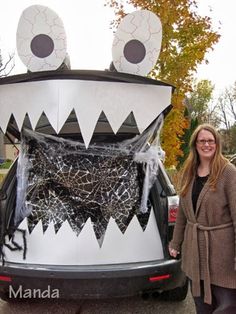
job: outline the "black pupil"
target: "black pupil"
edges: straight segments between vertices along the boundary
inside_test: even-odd
[[[143,43],[137,40],[129,40],[131,41],[127,42],[124,48],[124,55],[127,60],[131,63],[135,64],[139,63],[145,58],[146,52],[145,45],[144,47]]]
[[[43,34],[39,34],[32,39],[31,44],[31,50],[35,56],[40,57],[38,58],[43,58],[47,57],[53,52],[54,48],[54,43],[52,39],[47,35]]]

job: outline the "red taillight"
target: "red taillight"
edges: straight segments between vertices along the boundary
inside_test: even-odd
[[[0,276],[0,281],[11,282],[12,280],[12,278],[7,276]]]
[[[165,274],[167,275],[163,275],[152,277],[150,277],[149,280],[151,282],[160,281],[161,280],[168,279],[172,276],[169,274]]]
[[[176,220],[177,215],[178,207],[177,205],[169,205],[168,214],[168,222],[170,223],[174,223]]]

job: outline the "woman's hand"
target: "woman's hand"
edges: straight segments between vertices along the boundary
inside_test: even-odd
[[[174,257],[175,259],[179,253],[178,251],[169,247],[169,252],[170,256]]]

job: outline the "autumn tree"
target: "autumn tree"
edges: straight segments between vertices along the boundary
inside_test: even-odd
[[[225,129],[229,130],[232,125],[236,123],[236,81],[233,85],[226,88],[225,89],[219,97],[218,99],[217,106],[221,122],[224,125]]]
[[[189,113],[189,117],[192,119],[197,119],[199,124],[200,123],[204,123],[205,122],[210,123],[217,124],[216,109],[217,108],[216,104],[210,104],[212,103],[213,97],[214,86],[211,81],[207,80],[199,80],[201,81],[194,80],[193,83],[192,91],[186,94],[185,103]]]
[[[235,138],[236,140],[236,106],[236,81],[233,85],[226,88],[224,90],[219,97],[217,103],[218,114],[222,128],[225,130],[221,132],[224,140],[223,143],[224,152],[229,153],[235,152],[236,148],[236,143]]]
[[[105,0],[105,4],[113,8],[117,19],[111,23],[115,29],[119,23],[121,18],[125,16],[127,11],[127,5],[131,6],[135,9],[146,9],[152,11],[161,19],[163,30],[162,46],[159,58],[153,71],[149,74],[151,78],[162,80],[174,85],[176,88],[172,99],[173,109],[170,114],[166,118],[162,134],[162,146],[166,153],[166,166],[177,165],[179,156],[183,154],[181,150],[181,137],[188,126],[188,121],[184,115],[185,108],[184,103],[185,94],[191,90],[191,84],[193,77],[198,65],[205,61],[206,63],[205,54],[218,42],[220,35],[212,29],[212,22],[210,17],[202,17],[197,12],[197,1],[193,0],[128,0],[124,1],[112,0]]]
[[[184,135],[180,139],[182,143],[181,145],[182,155],[178,157],[179,167],[182,165],[186,158],[189,153],[189,144],[191,136],[193,132],[198,125],[202,123],[210,123],[217,127],[219,124],[219,120],[216,111],[217,105],[213,103],[213,96],[214,86],[211,81],[207,80],[202,80],[198,81],[195,79],[192,84],[192,88],[191,92],[186,93],[185,102],[186,109],[185,113],[185,117],[189,120],[189,127],[184,130]]]

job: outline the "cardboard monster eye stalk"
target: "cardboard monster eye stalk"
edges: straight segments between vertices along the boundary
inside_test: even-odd
[[[155,14],[146,10],[138,11],[127,15],[120,24],[114,38],[112,53],[114,65],[118,72],[122,72],[140,75],[147,75],[155,65],[160,52],[162,35],[162,26],[160,21]]]
[[[150,190],[156,179],[162,153],[159,141],[159,135],[163,121],[162,112],[170,105],[172,86],[145,77],[153,68],[157,60],[161,46],[162,28],[159,18],[149,11],[138,11],[126,16],[116,32],[112,49],[114,71],[99,71],[71,70],[67,64],[66,37],[63,23],[56,13],[44,6],[36,5],[26,9],[20,18],[17,33],[17,49],[22,62],[26,65],[28,73],[0,79],[0,126],[3,132],[21,136],[21,151],[18,160],[17,171],[16,204],[12,211],[11,219],[6,219],[9,223],[2,231],[6,234],[13,230],[13,241],[6,237],[3,249],[5,260],[9,262],[46,265],[88,265],[157,260],[163,258],[163,250],[155,216],[157,210],[149,197]],[[26,233],[27,253],[24,260],[21,251],[11,250],[9,245],[18,244],[24,246],[22,235],[21,229]]]
[[[32,6],[23,11],[18,24],[16,41],[18,54],[23,63],[25,64],[28,70],[32,72],[50,70],[55,70],[60,67],[66,56],[67,49],[66,40],[66,36],[62,20],[58,17],[56,13],[47,7],[39,6]]]

